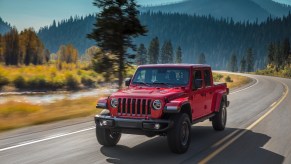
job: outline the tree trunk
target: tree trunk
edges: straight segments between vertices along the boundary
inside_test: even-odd
[[[122,88],[123,80],[124,65],[124,59],[123,55],[124,57],[124,53],[123,50],[120,54],[119,63],[118,78],[118,85],[120,90]]]

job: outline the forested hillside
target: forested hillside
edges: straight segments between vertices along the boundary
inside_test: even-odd
[[[266,20],[270,15],[274,17],[281,17],[288,14],[291,10],[291,6],[284,5],[270,0],[187,0],[176,3],[158,6],[146,7],[142,7],[140,11],[146,12],[148,11],[153,12],[176,13],[180,13],[192,15],[210,15],[218,19],[223,18],[233,18],[234,21],[242,22],[243,21],[249,21],[253,22],[257,21],[261,22]]]
[[[1,17],[0,18],[0,34],[3,35],[8,32],[11,28],[9,24],[8,23],[3,21]]]
[[[39,30],[38,35],[44,43],[47,48],[52,52],[57,52],[60,46],[60,45],[71,44],[78,49],[80,54],[84,53],[86,49],[90,47],[95,44],[93,41],[86,38],[86,35],[91,32],[91,31],[93,27],[93,23],[95,19],[93,15],[90,15],[84,18],[82,17],[76,17],[74,18],[72,17],[66,20],[60,21],[62,22],[56,22],[54,21],[51,26],[42,28]]]
[[[142,43],[148,48],[151,39],[157,36],[159,39],[160,43],[170,39],[173,44],[173,47],[181,46],[183,53],[183,62],[190,63],[196,63],[198,55],[203,52],[205,54],[207,63],[212,65],[216,68],[221,69],[225,69],[227,62],[232,54],[236,52],[239,62],[244,54],[245,56],[247,48],[252,48],[256,58],[255,67],[260,68],[265,67],[266,59],[267,44],[285,39],[287,37],[291,37],[291,14],[283,18],[268,18],[267,21],[260,23],[251,23],[247,22],[241,23],[235,23],[233,20],[223,19],[218,20],[212,17],[191,16],[184,14],[142,13],[140,17],[141,22],[146,25],[149,31],[147,36],[138,38],[135,40],[137,44]],[[94,20],[94,16],[90,15],[84,18],[71,18],[62,22],[57,23],[53,23],[50,27],[46,27],[40,30],[38,34],[45,45],[51,52],[55,52],[59,49],[59,45],[71,43],[79,50],[80,54],[84,53],[85,50],[95,44],[94,42],[86,38],[86,34],[91,32]]]

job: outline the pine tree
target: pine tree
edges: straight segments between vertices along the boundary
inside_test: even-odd
[[[156,64],[158,63],[159,55],[159,41],[158,37],[154,37],[156,38],[153,38],[148,49],[149,64]]]
[[[274,64],[275,54],[275,45],[272,43],[270,43],[268,47],[268,64]]]
[[[204,53],[201,53],[198,58],[198,64],[205,64],[206,62],[206,58]]]
[[[241,73],[246,72],[246,62],[245,57],[243,57],[240,62],[240,72],[243,72]]]
[[[144,45],[145,44],[140,44],[140,45],[137,51],[136,62],[137,65],[142,65],[147,63],[147,50]]]
[[[171,41],[168,41],[167,48],[168,63],[173,63],[174,62],[174,58],[173,47]]]
[[[161,49],[160,62],[163,63],[173,63],[173,49],[172,45],[170,41],[165,41]]]
[[[289,64],[288,58],[290,53],[290,43],[289,38],[285,38],[283,42],[282,48],[283,46],[282,50],[283,48],[282,52],[283,50],[282,54],[283,52],[283,62],[284,60],[283,64],[285,65]]]
[[[275,46],[274,61],[275,66],[277,71],[279,71],[280,67],[281,69],[284,61],[283,56],[283,49],[281,45],[281,44],[280,40]]]
[[[176,51],[176,56],[175,63],[182,63],[182,51],[180,46],[179,46]]]
[[[247,50],[246,59],[246,70],[247,72],[251,72],[254,71],[254,67],[255,61],[253,52],[252,48],[248,48]]]
[[[135,47],[132,42],[132,38],[141,35],[143,35],[147,32],[144,26],[141,25],[138,19],[138,12],[137,8],[138,6],[134,0],[94,0],[93,4],[101,10],[97,15],[95,24],[92,33],[88,34],[88,38],[96,40],[98,46],[105,52],[109,52],[115,54],[117,60],[109,61],[108,68],[115,64],[110,62],[118,62],[118,84],[121,89],[123,81],[123,75],[125,72],[126,59],[130,55],[126,54],[128,47],[135,51]]]
[[[237,60],[236,54],[232,54],[234,55],[231,55],[228,65],[228,71],[235,72],[237,72],[238,71]]]

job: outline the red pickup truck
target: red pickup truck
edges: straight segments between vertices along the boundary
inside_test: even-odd
[[[211,67],[207,65],[189,64],[159,64],[155,65],[143,65],[138,67],[133,77],[126,80],[125,84],[127,88],[120,90],[106,98],[99,99],[96,108],[105,108],[100,114],[95,116],[96,130],[96,136],[99,143],[105,146],[115,146],[120,139],[121,133],[136,134],[140,134],[149,136],[162,135],[167,136],[168,144],[171,150],[175,153],[182,153],[186,152],[190,144],[191,136],[191,125],[209,119],[212,123],[213,129],[219,131],[224,130],[226,124],[227,114],[226,107],[230,106],[227,97],[229,90],[225,83],[213,83]]]

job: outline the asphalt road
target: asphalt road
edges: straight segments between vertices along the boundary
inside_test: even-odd
[[[67,163],[71,164],[102,163],[197,163],[265,163],[291,163],[291,96],[289,91],[291,88],[291,80],[279,78],[261,76],[247,75],[255,79],[249,86],[232,91],[229,97],[231,104],[228,110],[227,130],[221,132],[217,132],[213,130],[209,121],[202,122],[193,126],[192,131],[191,145],[187,153],[180,155],[171,153],[168,147],[166,137],[157,137],[149,138],[144,136],[130,135],[123,135],[117,146],[109,148],[99,145],[96,140],[93,118],[85,118],[19,129],[0,134],[0,163],[5,164],[18,163],[22,164],[29,163]]]

